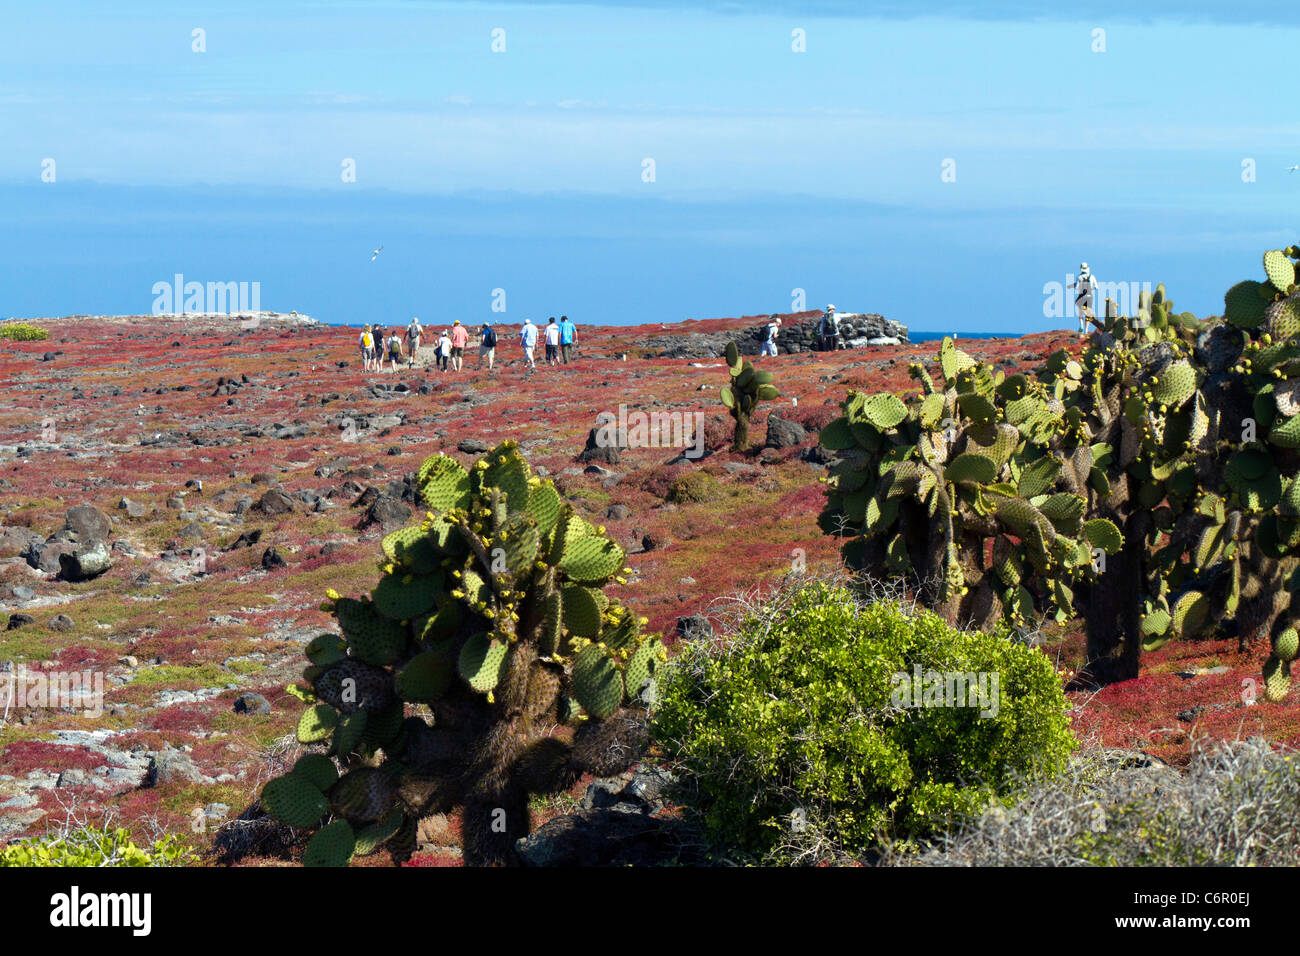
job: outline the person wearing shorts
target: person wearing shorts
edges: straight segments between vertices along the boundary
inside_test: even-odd
[[[406,338],[408,350],[408,368],[413,367],[416,357],[423,331],[418,319],[414,316],[406,330]]]
[[[495,331],[490,324],[484,324],[480,331],[481,339],[479,347],[479,356],[478,369],[482,367],[484,358],[486,357],[489,371],[493,370],[494,361],[497,338]]]
[[[545,338],[545,355],[547,364],[553,366],[558,364],[558,358],[560,338],[560,330],[553,315],[544,330]]]
[[[363,371],[370,371],[373,358],[373,340],[369,327],[363,326],[358,340],[363,366]]]
[[[463,354],[469,338],[468,330],[459,320],[455,320],[451,332],[451,365],[454,370],[459,371],[463,368]]]

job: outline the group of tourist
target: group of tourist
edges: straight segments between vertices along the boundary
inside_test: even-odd
[[[386,335],[378,324],[362,327],[358,341],[364,371],[382,371],[388,362],[394,372],[404,360],[409,368],[414,367],[420,346],[425,333],[417,318],[413,318],[401,336],[395,328]],[[576,326],[566,315],[558,320],[551,316],[546,325],[540,328],[529,319],[524,320],[519,339],[528,372],[536,369],[535,352],[540,339],[545,349],[544,354],[547,365],[567,364],[572,360],[576,339]],[[458,319],[448,328],[441,330],[432,341],[437,368],[461,372],[471,333]],[[498,340],[497,332],[489,322],[479,328],[478,359],[477,369],[483,368],[485,360],[488,371],[493,371]]]
[[[817,327],[817,332],[821,350],[832,351],[846,348],[841,331],[840,316],[833,304],[828,304]],[[778,352],[778,337],[781,329],[782,321],[778,314],[772,314],[765,328],[760,350],[762,356],[776,356]]]

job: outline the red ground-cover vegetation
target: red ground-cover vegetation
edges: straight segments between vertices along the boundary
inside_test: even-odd
[[[50,341],[9,344],[0,425],[0,610],[34,619],[0,633],[0,659],[67,670],[96,668],[112,676],[99,719],[55,708],[12,715],[0,733],[0,799],[0,840],[41,829],[57,815],[57,802],[40,790],[45,815],[6,830],[6,803],[30,773],[54,778],[67,767],[93,770],[107,762],[92,746],[53,741],[54,731],[108,729],[116,749],[185,747],[201,774],[222,784],[140,784],[95,795],[126,823],[158,818],[186,834],[193,800],[222,799],[237,816],[276,769],[276,742],[289,738],[301,707],[283,688],[300,677],[302,644],[334,623],[319,607],[326,588],[357,595],[374,586],[383,530],[352,502],[369,486],[385,490],[439,450],[471,463],[460,442],[516,439],[579,511],[625,546],[634,575],[615,592],[674,645],[678,618],[712,611],[720,598],[781,578],[802,562],[811,571],[835,565],[838,543],[817,528],[825,468],[804,458],[850,388],[907,393],[917,389],[908,363],[932,361],[938,343],[754,359],[774,372],[783,397],[759,408],[749,453],[730,452],[728,422],[716,390],[728,377],[716,359],[647,358],[670,337],[758,324],[762,316],[640,327],[582,326],[578,362],[527,376],[506,328],[495,373],[474,370],[474,354],[460,374],[425,368],[363,374],[352,328],[238,329],[235,323],[158,320],[52,320]],[[1175,643],[1147,656],[1139,678],[1097,690],[1071,690],[1072,720],[1080,737],[1184,760],[1194,740],[1263,733],[1273,740],[1300,744],[1296,706],[1262,703],[1261,651],[1216,641]],[[672,465],[682,448],[633,448],[595,473],[577,457],[600,414],[620,407],[704,413],[709,456]],[[19,534],[49,536],[61,529],[68,507],[93,503],[113,520],[114,567],[92,582],[74,584],[30,567],[20,553]],[[1016,339],[964,340],[963,348],[1007,371],[1031,369],[1056,347],[1080,348],[1076,334],[1054,331]],[[1068,680],[1084,664],[1084,642],[1078,625],[1045,631],[1043,648]],[[806,427],[808,440],[792,448],[764,449],[767,416],[777,413]],[[701,472],[713,477],[713,492],[699,500],[674,495],[675,481]],[[245,690],[267,698],[269,717],[234,713],[233,700]],[[412,866],[459,866],[457,853],[441,848],[416,854]],[[268,514],[259,504],[271,488],[289,495],[291,511]],[[338,425],[343,418],[376,424],[349,441]],[[228,394],[214,395],[219,378],[239,382]],[[207,553],[201,570],[192,560],[195,548]],[[256,544],[232,547],[259,530]],[[144,510],[133,518],[122,498]],[[265,559],[273,547],[285,564]],[[52,627],[60,613],[73,623]]]

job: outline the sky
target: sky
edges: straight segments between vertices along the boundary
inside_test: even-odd
[[[1259,274],[1262,251],[1296,243],[1300,119],[1286,104],[1286,69],[1300,36],[1266,4],[1144,3],[1140,15],[1115,2],[1047,7],[1026,2],[839,2],[505,4],[454,2],[13,2],[0,0],[0,317],[151,312],[160,281],[255,282],[261,307],[342,323],[522,321],[566,313],[581,324],[653,323],[824,307],[882,313],[919,331],[1022,332],[1073,325],[1071,316],[1051,315],[1051,283],[1064,285],[1083,259],[1102,281],[1165,284],[1179,309],[1215,315],[1230,284]]]

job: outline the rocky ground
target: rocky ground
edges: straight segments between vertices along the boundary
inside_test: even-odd
[[[784,397],[759,409],[752,454],[731,454],[717,387],[727,381],[718,343],[733,335],[749,343],[762,317],[631,328],[580,328],[578,361],[526,375],[510,328],[503,329],[496,371],[441,372],[427,367],[363,374],[355,348],[356,330],[323,327],[300,315],[250,317],[79,317],[41,321],[52,333],[44,342],[8,343],[0,411],[0,623],[0,701],[6,683],[30,689],[0,724],[0,842],[82,816],[108,815],[146,835],[152,826],[181,833],[206,852],[218,830],[229,835],[263,783],[295,755],[291,734],[300,706],[284,687],[298,677],[302,645],[332,622],[318,607],[326,588],[357,594],[373,587],[381,534],[416,518],[409,476],[425,456],[442,451],[468,462],[501,439],[516,438],[539,472],[554,478],[565,496],[627,546],[634,573],[620,595],[673,641],[681,628],[706,627],[710,605],[720,596],[787,573],[801,559],[811,567],[836,560],[836,543],[816,529],[825,469],[815,438],[848,388],[907,391],[909,361],[931,359],[935,345],[872,345],[831,353],[804,350],[759,362],[774,370]],[[1294,706],[1247,706],[1242,680],[1259,682],[1264,653],[1225,642],[1175,643],[1147,657],[1142,677],[1095,692],[1072,693],[1079,735],[1109,746],[1139,747],[1178,763],[1194,736],[1248,736],[1300,743]],[[570,835],[576,818],[596,815],[636,853],[672,836],[633,817],[663,817],[652,769],[617,781],[582,781],[572,793],[534,807],[553,838],[520,850],[529,862],[581,858],[592,851]],[[704,414],[709,453],[700,461],[683,460],[680,448],[597,449],[588,439],[599,415],[619,408]],[[962,344],[1007,369],[1028,369],[1059,345],[1078,349],[1078,337],[1064,332]],[[102,682],[103,707],[52,707],[31,693],[76,675]],[[422,829],[417,865],[457,865],[456,820],[432,819]],[[1081,664],[1082,638],[1073,631],[1046,634],[1044,648],[1067,674]],[[675,476],[694,469],[710,475],[703,501],[668,501]],[[787,317],[801,330],[816,314]]]

